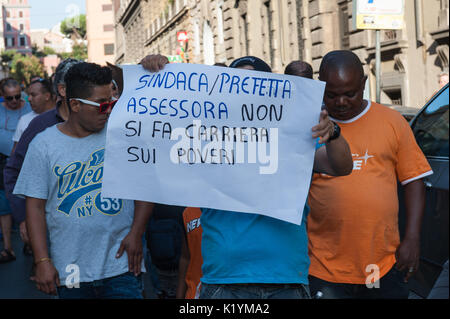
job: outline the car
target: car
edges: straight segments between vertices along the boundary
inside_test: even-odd
[[[447,84],[429,100],[421,110],[415,115],[410,124],[419,147],[421,148],[433,170],[433,174],[424,178],[426,190],[426,207],[422,223],[421,240],[421,252],[419,269],[409,281],[409,287],[411,292],[420,298],[427,298],[449,257],[449,85]],[[406,216],[402,192],[399,188],[399,218],[400,236],[402,237],[404,233]],[[448,277],[446,281],[448,295]]]

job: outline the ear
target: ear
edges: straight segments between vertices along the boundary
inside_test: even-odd
[[[366,90],[365,89],[366,84],[367,82],[367,78],[368,78],[366,74],[365,77],[364,75],[361,81],[362,81],[361,88],[362,86],[362,91]]]
[[[66,97],[66,88],[65,84],[58,84],[57,87],[58,92],[60,96],[65,97]]]
[[[76,113],[80,112],[81,106],[81,102],[78,102],[80,101],[74,99],[70,99],[69,103],[70,103],[69,107],[72,112]]]

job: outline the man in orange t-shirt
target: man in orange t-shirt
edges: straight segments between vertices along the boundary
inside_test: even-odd
[[[338,123],[351,149],[354,162],[353,173],[347,176],[335,177],[315,173],[310,190],[309,201],[311,209],[308,219],[309,252],[311,261],[309,276],[312,295],[319,298],[408,298],[407,280],[417,270],[419,263],[420,232],[425,203],[425,190],[422,178],[433,173],[417,143],[408,124],[399,113],[379,104],[363,100],[363,94],[366,78],[359,58],[350,51],[333,51],[325,56],[320,67],[320,80],[327,82],[324,99],[325,106],[333,120]],[[398,227],[398,210],[397,179],[404,186],[407,222],[405,236],[400,243]]]
[[[176,297],[179,299],[198,299],[198,293],[200,290],[200,279],[202,275],[202,271],[201,269],[203,261],[201,251],[202,228],[200,223],[201,209],[188,207],[183,211],[183,222],[186,236],[183,240],[182,248],[179,265],[179,278]]]

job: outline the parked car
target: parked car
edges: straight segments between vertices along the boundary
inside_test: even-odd
[[[410,290],[424,299],[428,296],[443,268],[444,263],[449,259],[449,86],[448,84],[434,95],[415,116],[410,123],[417,142],[427,158],[435,174],[423,178],[426,188],[426,208],[422,224],[420,266],[418,271],[409,282]],[[400,212],[399,216],[400,236],[404,234],[405,214],[402,192],[400,190]]]

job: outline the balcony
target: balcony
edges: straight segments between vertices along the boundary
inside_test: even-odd
[[[403,49],[408,48],[408,40],[406,37],[406,32],[403,30],[381,30],[380,38],[381,46],[381,52],[396,51],[394,52],[400,51]],[[373,31],[373,35],[370,38],[369,42],[370,44],[367,50],[369,54],[375,54],[375,50],[376,40],[375,31]]]

